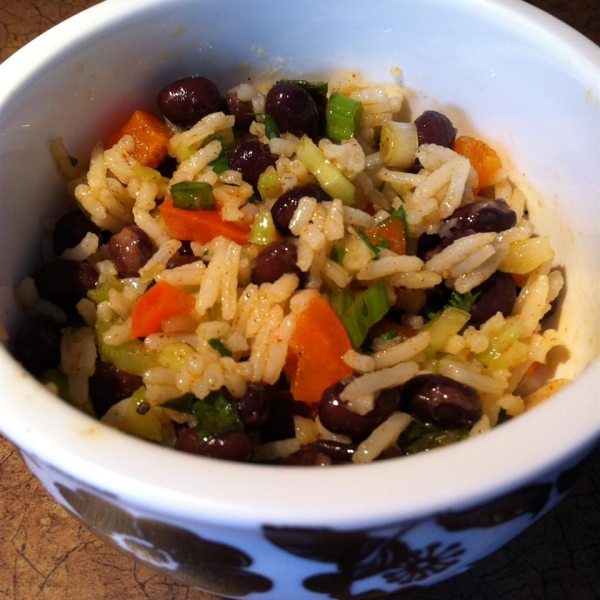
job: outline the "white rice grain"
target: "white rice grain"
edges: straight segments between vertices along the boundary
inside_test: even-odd
[[[340,394],[340,398],[345,401],[352,401],[368,394],[372,394],[381,390],[401,385],[414,376],[420,370],[416,362],[405,362],[391,367],[382,369],[362,375],[351,381]]]
[[[403,341],[385,350],[382,350],[373,354],[372,358],[376,369],[381,369],[390,367],[413,358],[426,349],[430,342],[430,334],[426,331],[422,331],[414,336]]]
[[[359,280],[370,280],[379,279],[399,273],[414,272],[421,270],[424,264],[422,260],[416,256],[400,255],[381,256],[378,260],[372,260],[357,273],[356,278]]]
[[[400,435],[408,426],[413,418],[408,413],[396,412],[377,427],[373,431],[368,437],[359,444],[352,458],[353,462],[357,464],[366,464],[371,462],[377,458],[385,449],[396,443]]]

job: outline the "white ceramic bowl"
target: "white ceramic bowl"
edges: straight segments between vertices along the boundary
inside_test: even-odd
[[[435,107],[447,113],[463,133],[478,134],[499,150],[514,179],[529,187],[531,216],[538,230],[551,235],[568,284],[558,327],[572,353],[558,375],[576,377],[575,382],[537,408],[476,439],[438,451],[363,467],[306,469],[234,464],[177,453],[127,436],[91,420],[49,394],[0,348],[0,426],[53,496],[103,537],[136,557],[188,583],[228,597],[290,599],[371,597],[417,585],[428,585],[460,572],[522,531],[566,493],[578,466],[599,439],[600,325],[597,300],[600,295],[600,49],[563,24],[522,2],[491,0],[331,0],[327,2],[262,0],[242,4],[234,0],[108,0],[43,34],[0,66],[0,206],[0,317],[12,333],[19,318],[13,288],[38,260],[39,216],[60,214],[64,185],[52,162],[47,143],[60,134],[74,154],[83,156],[111,125],[136,107],[153,109],[157,90],[177,77],[203,73],[225,89],[255,71],[272,71],[273,76],[317,78],[333,70],[355,69],[375,81],[391,80],[390,67],[401,66],[412,112]]]

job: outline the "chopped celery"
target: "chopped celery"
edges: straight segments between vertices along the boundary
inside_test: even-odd
[[[265,209],[260,210],[254,221],[248,238],[251,243],[263,246],[268,245],[276,241],[278,235],[273,220],[271,211],[265,208]]]
[[[212,210],[216,208],[213,193],[213,188],[209,183],[203,182],[192,182],[182,181],[172,185],[170,191],[174,207],[189,210]]]
[[[257,188],[260,196],[263,202],[272,199],[278,198],[281,194],[283,190],[281,184],[278,173],[273,166],[269,166],[263,173],[261,173],[258,179]]]
[[[100,358],[105,362],[113,364],[118,370],[135,375],[142,376],[147,369],[160,365],[158,353],[146,349],[142,341],[136,339],[127,341],[117,346],[113,346],[109,345],[103,340],[102,333],[108,329],[109,325],[104,322],[99,322],[96,327],[96,337]]]
[[[458,333],[466,324],[470,318],[470,314],[460,309],[452,307],[445,308],[440,316],[429,322],[423,328],[424,331],[428,331],[430,335],[430,343],[425,352],[426,358],[432,358],[438,350],[442,350],[452,336]]]
[[[343,323],[354,349],[360,347],[366,338],[370,328],[378,322],[388,313],[390,306],[384,281],[378,281],[375,285],[355,295],[348,290],[340,290],[332,294],[331,301],[332,307]]]
[[[147,440],[159,442],[162,440],[162,427],[155,408],[144,400],[146,391],[144,387],[140,387],[135,391],[130,400],[122,420],[116,423],[117,428],[127,433]]]
[[[333,141],[338,142],[349,139],[356,136],[358,132],[363,111],[362,103],[358,101],[342,95],[333,91],[328,101],[326,111],[326,136]]]
[[[479,354],[478,358],[484,365],[489,366],[495,361],[519,339],[525,330],[520,321],[514,318],[509,318],[499,330],[496,334],[491,337],[488,347],[485,351]]]
[[[109,289],[115,289],[120,292],[124,289],[123,283],[115,277],[111,276],[104,278],[101,276],[96,288],[88,291],[86,297],[96,304],[98,304],[109,299]]]
[[[147,181],[156,182],[160,181],[162,177],[161,173],[155,169],[146,166],[138,165],[134,165],[133,169],[133,173],[134,177]]]
[[[400,168],[408,168],[413,164],[417,156],[418,144],[417,126],[413,123],[404,123],[392,121],[388,121],[382,126],[380,140],[380,152],[382,163],[386,166]]]
[[[303,136],[298,143],[296,147],[296,155],[306,167],[317,179],[322,188],[332,197],[340,199],[344,205],[352,206],[355,202],[355,196],[356,192],[355,187],[342,173],[337,167],[326,158],[324,154],[312,140],[307,136]]]
[[[195,351],[191,346],[183,342],[174,342],[167,345],[159,352],[158,361],[160,365],[175,370],[179,370],[183,368],[188,357],[192,355]]]
[[[541,236],[515,241],[510,244],[508,253],[498,267],[500,271],[517,274],[525,274],[529,273],[537,268],[543,263],[553,260],[554,256],[554,251],[547,236]]]

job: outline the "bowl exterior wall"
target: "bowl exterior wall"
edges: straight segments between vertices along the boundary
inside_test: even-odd
[[[516,537],[560,501],[573,485],[594,449],[592,445],[522,486],[485,499],[476,505],[451,507],[438,514],[405,521],[396,521],[370,528],[293,527],[266,522],[248,529],[220,526],[200,515],[195,520],[181,520],[165,506],[163,511],[150,511],[147,506],[133,505],[123,498],[76,480],[37,457],[23,452],[25,463],[57,501],[103,540],[150,567],[180,582],[220,596],[261,600],[373,599],[417,587],[429,586],[458,574]]]

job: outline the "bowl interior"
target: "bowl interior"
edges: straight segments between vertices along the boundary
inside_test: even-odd
[[[600,238],[599,233],[600,50],[577,33],[525,3],[509,1],[390,0],[371,6],[357,0],[333,0],[319,4],[306,0],[287,5],[275,0],[260,0],[244,6],[234,0],[151,0],[135,3],[108,0],[41,36],[0,66],[4,86],[0,91],[0,201],[4,216],[0,223],[0,317],[12,334],[20,316],[14,300],[14,287],[39,259],[40,216],[57,216],[66,208],[65,184],[54,167],[47,144],[61,135],[72,155],[84,161],[97,139],[103,139],[135,108],[155,109],[156,90],[177,78],[199,73],[212,79],[224,90],[250,78],[254,81],[291,77],[321,80],[329,73],[352,70],[371,82],[401,81],[407,88],[407,115],[432,107],[448,114],[462,133],[480,136],[499,151],[512,176],[527,192],[531,217],[538,231],[550,235],[568,284],[557,327],[572,354],[556,368],[559,376],[573,377],[588,368],[577,382],[536,410],[499,431],[437,454],[368,467],[369,475],[337,468],[335,474],[273,472],[269,469],[200,461],[204,471],[220,481],[211,493],[171,472],[173,460],[187,470],[200,463],[110,431],[51,398],[2,352],[2,385],[9,386],[0,403],[7,416],[2,429],[18,444],[59,463],[68,460],[80,477],[98,477],[109,487],[136,480],[154,491],[160,503],[174,490],[182,508],[195,510],[188,497],[203,495],[202,505],[230,519],[240,502],[222,503],[222,495],[234,489],[225,477],[243,477],[255,514],[265,513],[260,501],[291,483],[281,499],[290,503],[277,514],[282,518],[301,506],[294,489],[301,478],[308,486],[326,486],[346,509],[326,508],[321,517],[340,521],[360,514],[365,502],[377,502],[381,513],[435,506],[431,488],[422,489],[422,462],[439,475],[431,486],[444,486],[446,497],[463,498],[486,494],[493,487],[526,478],[532,470],[547,467],[599,433],[598,417],[589,419],[597,400],[598,362],[589,367],[600,353],[600,320],[598,315]],[[393,468],[414,484],[412,491],[392,505],[400,484],[384,480]],[[140,447],[152,457],[153,469],[141,468],[127,457]],[[470,473],[460,473],[449,483],[448,467],[455,463],[473,465]],[[524,440],[534,435],[540,446],[523,457]],[[355,475],[369,478],[370,485],[356,493]],[[310,519],[304,503],[295,518]],[[51,411],[55,425],[50,432],[45,424]],[[323,509],[318,497],[307,503]],[[394,67],[400,67],[401,75],[391,75]],[[490,463],[498,469],[490,478]]]

